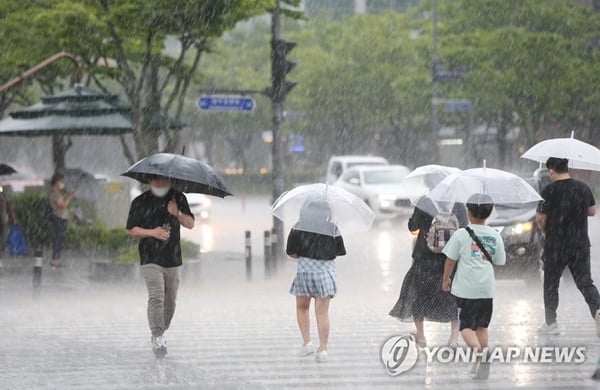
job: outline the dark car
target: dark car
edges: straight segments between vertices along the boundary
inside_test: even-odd
[[[506,266],[497,268],[496,273],[500,278],[523,279],[535,281],[540,281],[544,236],[535,222],[537,204],[527,205],[497,205],[494,212],[487,223],[499,232],[504,241],[507,257]],[[539,192],[548,184],[546,172],[538,170],[532,175],[523,177]]]
[[[535,221],[535,217],[536,211],[535,207],[520,207],[496,206],[496,211],[489,221],[489,225],[499,232],[504,242],[507,258],[505,266],[497,269],[498,277],[526,279],[539,279],[540,273],[541,256],[543,249],[543,236]]]

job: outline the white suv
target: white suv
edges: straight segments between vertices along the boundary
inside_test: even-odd
[[[358,166],[372,166],[389,165],[389,163],[384,157],[353,155],[348,155],[346,156],[333,156],[329,161],[327,171],[327,183],[334,184],[339,178],[343,174],[350,168]]]
[[[412,171],[408,168],[401,165],[382,165],[380,166],[357,166],[347,170],[334,185],[342,188],[352,193],[361,199],[363,199],[374,212],[379,220],[409,216],[413,210],[411,202],[401,181]]]

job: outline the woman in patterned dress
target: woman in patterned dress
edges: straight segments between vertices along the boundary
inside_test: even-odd
[[[418,232],[412,256],[413,262],[404,279],[398,301],[390,312],[389,315],[403,321],[414,321],[416,331],[415,338],[418,345],[424,348],[427,344],[424,332],[424,321],[443,322],[451,322],[451,334],[447,346],[457,347],[458,337],[457,307],[454,296],[442,291],[441,284],[443,274],[445,255],[432,252],[427,245],[426,237],[433,221],[433,217],[424,211],[435,209],[430,199],[423,197],[418,202],[408,222],[408,229],[414,233]],[[466,212],[464,206],[457,203],[452,211],[459,221],[460,227],[467,226]]]
[[[336,226],[330,222],[331,211],[326,201],[309,199],[303,205],[298,223],[292,229],[288,237],[286,253],[293,258],[298,259],[297,272],[289,293],[296,296],[297,321],[303,338],[303,345],[299,352],[299,356],[304,357],[315,353],[310,334],[310,321],[309,312],[311,299],[315,299],[315,310],[320,344],[315,356],[316,362],[325,362],[328,357],[327,348],[329,333],[329,307],[330,301],[337,293],[335,266],[334,258],[346,254],[343,240]]]

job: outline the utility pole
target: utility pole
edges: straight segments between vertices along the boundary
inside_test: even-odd
[[[437,106],[436,102],[438,98],[438,83],[437,72],[440,67],[438,35],[438,0],[433,0],[432,24],[433,22],[432,31],[432,87],[431,116],[432,114],[431,123],[431,136],[432,140],[431,144],[433,149],[433,161],[439,163],[439,151],[437,141],[439,128],[439,124]]]
[[[272,67],[271,68],[271,86],[268,92],[272,102],[272,199],[273,203],[284,192],[283,163],[283,157],[281,129],[284,119],[284,106],[286,95],[295,87],[296,83],[290,80],[286,80],[286,76],[297,64],[286,59],[286,55],[297,45],[293,42],[288,42],[281,39],[281,12],[278,0],[272,14],[272,29],[271,52]],[[272,261],[275,263],[282,258],[283,250],[283,222],[273,216],[273,231],[272,237],[273,254],[277,257]]]

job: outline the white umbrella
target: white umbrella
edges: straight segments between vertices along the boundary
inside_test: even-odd
[[[366,205],[364,201],[347,191],[341,188],[320,183],[297,187],[281,195],[272,206],[273,215],[286,223],[293,225],[296,229],[321,234],[333,236],[350,233],[369,231],[375,218],[373,211]]]
[[[434,188],[427,197],[436,202],[451,205],[455,203],[466,203],[473,194],[485,194],[489,195],[495,204],[512,205],[534,203],[541,201],[542,199],[533,187],[522,178],[514,174],[504,171],[496,169],[486,168],[484,163],[485,167],[465,170],[459,173],[450,175]]]
[[[600,149],[592,145],[574,138],[574,132],[572,132],[570,138],[556,138],[543,141],[533,146],[522,155],[521,158],[532,160],[537,162],[544,163],[551,157],[569,159],[569,167],[577,169],[600,171]]]
[[[458,173],[462,170],[458,169],[458,168],[432,164],[419,167],[414,170],[401,181],[412,204],[416,206],[419,199],[426,195],[438,184],[444,179],[452,174]]]

